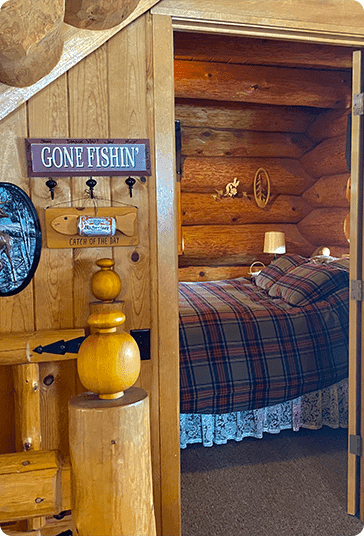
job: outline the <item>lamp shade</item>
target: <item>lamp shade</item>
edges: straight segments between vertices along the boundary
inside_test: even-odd
[[[264,238],[264,246],[263,251],[264,253],[283,254],[286,252],[285,241],[285,233],[277,231],[272,231],[270,232],[266,232]]]

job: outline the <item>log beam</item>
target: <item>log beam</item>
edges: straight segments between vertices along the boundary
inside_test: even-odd
[[[253,194],[253,182],[257,170],[262,167],[267,170],[271,181],[271,195],[280,194],[290,195],[293,191],[296,195],[300,195],[314,184],[315,180],[305,172],[298,160],[287,158],[282,159],[276,158],[212,157],[185,157],[183,164],[183,170],[181,184],[182,192],[215,194],[217,190],[224,190],[227,183],[231,182],[236,177],[239,181],[239,189]]]
[[[14,87],[23,87],[32,85],[51,72],[60,59],[63,49],[63,41],[61,33],[64,15],[64,0],[38,0],[34,2],[27,0],[9,0],[1,5],[0,14],[0,82]]]
[[[349,108],[351,99],[350,71],[325,71],[302,69],[294,69],[266,66],[262,70],[261,66],[175,60],[175,97],[180,98],[206,99],[207,94],[211,100],[247,102],[276,105],[295,106],[307,106],[321,108]]]
[[[264,132],[237,130],[232,131],[207,128],[202,129],[190,127],[182,128],[182,156],[241,157],[278,157],[299,158],[305,153],[311,149],[313,145],[305,135],[299,134]]]
[[[116,26],[125,20],[136,8],[140,0],[65,0],[65,22],[75,27],[84,29],[95,30],[104,30]]]
[[[70,486],[70,464],[62,464],[56,451],[31,451],[0,455],[0,522],[6,522],[48,515],[56,515],[71,508],[70,499],[71,495]]]
[[[259,208],[255,202],[254,196],[244,197],[225,197],[214,199],[213,195],[207,194],[202,194],[184,193],[182,196],[182,225],[234,225],[248,223],[260,224],[263,223],[297,223],[308,215],[312,209],[311,204],[300,196],[279,195],[272,198],[264,209]]]

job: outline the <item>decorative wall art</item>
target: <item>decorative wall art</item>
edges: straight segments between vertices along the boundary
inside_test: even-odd
[[[31,280],[39,263],[41,248],[41,231],[38,216],[34,206],[27,194],[20,188],[13,184],[0,182],[0,296],[8,296],[16,294],[23,290]]]
[[[270,179],[267,171],[263,168],[259,168],[256,172],[253,186],[254,192],[254,196],[257,206],[261,208],[265,208],[269,201],[270,197]]]

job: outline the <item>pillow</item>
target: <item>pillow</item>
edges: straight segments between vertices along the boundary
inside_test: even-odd
[[[308,262],[291,270],[277,281],[270,289],[268,293],[271,297],[278,297],[292,305],[306,305],[318,299],[322,299],[329,294],[337,290],[349,285],[349,273],[341,267],[333,266],[333,263],[325,264],[317,264]]]
[[[292,269],[302,264],[307,262],[307,259],[297,254],[288,254],[284,255],[273,261],[260,272],[254,279],[257,286],[268,291],[277,280],[287,272]]]

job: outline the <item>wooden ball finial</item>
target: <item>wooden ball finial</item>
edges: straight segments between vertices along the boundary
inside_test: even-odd
[[[101,269],[93,275],[91,282],[91,290],[96,299],[103,301],[112,301],[118,296],[121,290],[121,281],[119,276],[113,269],[115,262],[111,259],[106,258],[97,260],[96,263]]]

